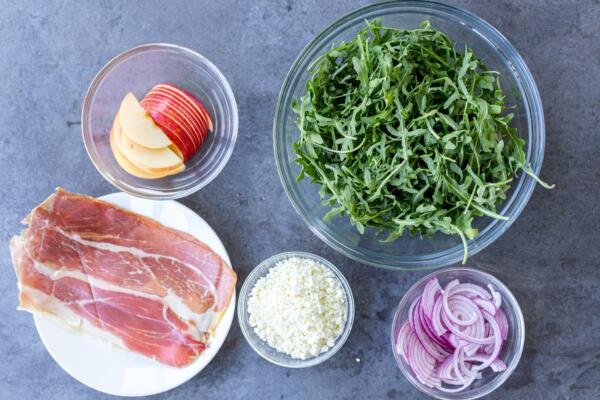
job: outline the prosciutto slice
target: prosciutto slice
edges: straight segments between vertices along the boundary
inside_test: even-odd
[[[204,350],[210,337],[231,299],[236,284],[236,274],[228,264],[205,244],[189,234],[166,227],[151,219],[125,210],[103,201],[58,189],[55,193],[32,211],[23,221],[29,227],[11,240],[10,249],[20,289],[20,308],[38,314],[50,315],[72,327],[97,335],[124,348],[145,355],[165,364],[178,367],[188,365]]]

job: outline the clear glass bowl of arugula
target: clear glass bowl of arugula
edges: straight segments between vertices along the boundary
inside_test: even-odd
[[[293,64],[281,89],[274,121],[274,146],[277,168],[285,190],[294,207],[314,233],[337,251],[366,264],[393,269],[419,269],[440,267],[466,260],[466,253],[474,255],[497,239],[519,216],[532,194],[542,165],[545,135],[542,104],[535,82],[522,58],[504,36],[488,23],[466,11],[439,3],[420,1],[390,1],[367,6],[340,18],[309,43]],[[426,86],[404,85],[400,76],[388,80],[382,71],[388,61],[380,52],[381,46],[397,46],[386,35],[394,35],[394,30],[413,30],[407,37],[430,35],[418,44],[440,41],[430,32],[431,28],[449,37],[448,46],[426,45],[419,48],[420,55],[412,60],[415,79],[423,79],[428,69],[442,69],[450,57],[456,70],[449,82],[431,79]],[[472,151],[463,134],[451,134],[464,129],[479,143],[498,129],[502,129],[505,143],[512,151],[502,161],[493,161],[494,151]],[[464,126],[456,111],[459,106],[471,111],[471,123]],[[492,120],[476,119],[483,112],[495,115]],[[326,54],[331,65],[314,73],[324,65],[322,56]],[[355,71],[355,84],[349,84],[345,77]],[[504,191],[492,189],[498,184],[511,186]],[[387,68],[393,72],[398,63],[394,58]],[[460,163],[457,159],[479,158],[471,162]],[[501,153],[501,145],[492,140],[491,144]],[[379,146],[371,141],[387,136]],[[302,102],[308,92],[313,102]],[[363,108],[363,99],[369,102],[370,109]],[[409,167],[402,161],[414,157]],[[379,31],[378,23],[391,29]],[[437,177],[429,170],[444,172]],[[398,110],[406,111],[402,121]],[[405,110],[410,101],[415,108]],[[309,130],[318,125],[316,135]],[[405,174],[412,174],[408,185]],[[486,187],[479,191],[476,182]],[[313,107],[312,115],[304,107]],[[300,115],[311,119],[300,121]],[[470,163],[474,170],[464,169]],[[375,91],[382,95],[374,99]]]

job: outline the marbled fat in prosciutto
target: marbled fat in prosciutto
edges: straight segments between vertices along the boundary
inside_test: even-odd
[[[205,244],[189,234],[166,227],[151,219],[125,210],[104,201],[59,189],[33,211],[23,220],[29,227],[11,240],[10,249],[20,288],[20,308],[35,313],[52,315],[68,325],[97,335],[127,349],[144,355],[171,366],[184,366],[195,360],[204,349],[211,333],[215,328],[231,299],[236,284],[236,274],[228,264]]]

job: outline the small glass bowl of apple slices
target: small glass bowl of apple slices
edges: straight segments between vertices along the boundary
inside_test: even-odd
[[[85,96],[82,111],[82,133],[85,147],[93,163],[104,178],[119,189],[139,197],[158,199],[176,199],[192,194],[208,184],[221,172],[231,155],[237,138],[238,114],[236,102],[230,86],[223,74],[208,59],[192,50],[172,44],[145,44],[123,52],[108,62],[94,78]]]

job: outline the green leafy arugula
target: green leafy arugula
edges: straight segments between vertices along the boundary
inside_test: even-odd
[[[473,239],[479,232],[471,225],[474,217],[485,216],[507,219],[495,211],[505,199],[513,177],[520,170],[530,175],[546,188],[552,187],[540,180],[526,163],[525,142],[510,125],[513,114],[507,113],[498,73],[487,69],[468,47],[462,52],[456,51],[454,44],[445,34],[431,28],[428,21],[424,21],[419,29],[405,30],[381,26],[380,20],[366,21],[366,25],[351,42],[343,42],[318,58],[310,67],[311,78],[306,82],[306,94],[292,103],[301,136],[293,146],[301,169],[298,180],[308,177],[321,186],[320,194],[324,204],[331,207],[324,219],[329,219],[338,214],[347,215],[361,234],[367,226],[387,233],[386,241],[393,241],[405,233],[430,236],[437,232],[460,236],[464,246],[464,263],[468,256],[467,239]]]

